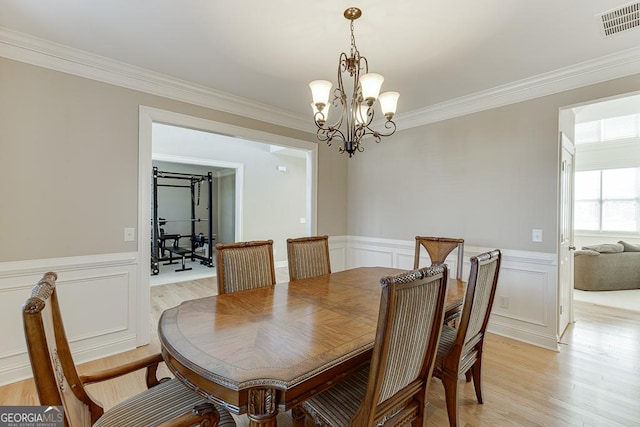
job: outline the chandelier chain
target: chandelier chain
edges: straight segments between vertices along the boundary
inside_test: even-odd
[[[354,20],[350,20],[351,44],[351,49],[350,53],[352,57],[358,56],[359,57],[360,55],[356,45],[354,33]]]

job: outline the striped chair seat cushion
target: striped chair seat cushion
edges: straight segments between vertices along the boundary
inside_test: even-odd
[[[457,335],[458,329],[451,327],[447,325],[443,325],[436,358],[435,365],[435,370],[441,370],[443,366],[444,358],[451,350]],[[473,348],[478,341],[480,341],[481,335],[479,335],[465,344],[462,353],[462,360],[460,364],[460,368],[458,374],[462,374],[467,371],[476,359],[477,353]]]
[[[195,406],[206,402],[206,400],[185,386],[179,380],[171,379],[117,404],[103,414],[94,425],[94,427],[153,427],[177,417],[190,410]],[[220,414],[220,422],[217,426],[229,427],[237,425],[228,411],[218,405],[214,405]]]
[[[369,372],[369,366],[366,366],[328,390],[302,403],[302,408],[318,425],[326,427],[342,427],[349,426],[351,418],[354,416],[364,397],[367,385]]]

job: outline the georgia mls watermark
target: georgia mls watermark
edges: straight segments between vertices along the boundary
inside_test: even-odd
[[[62,406],[0,406],[0,427],[63,427],[64,423],[64,412]]]

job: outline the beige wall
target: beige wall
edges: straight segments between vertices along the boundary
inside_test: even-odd
[[[557,152],[558,111],[560,107],[634,91],[640,86],[640,74],[629,77],[403,131],[377,144],[367,141],[365,151],[350,159],[337,153],[337,148],[319,144],[318,193],[318,234],[353,235],[411,240],[416,234],[438,234],[465,237],[470,245],[548,252],[556,252],[555,234],[557,213]],[[138,121],[139,105],[143,105],[314,142],[314,135],[5,59],[0,57],[0,187],[2,196],[0,262],[9,261],[136,251],[136,242],[123,242],[123,228],[137,226]],[[544,229],[544,243],[531,243],[531,227]]]
[[[329,148],[325,142],[319,142],[318,157],[318,214],[317,227],[319,235],[341,236],[347,234],[347,176],[348,156],[345,154],[340,154],[335,144]]]
[[[634,91],[640,87],[640,74],[628,77],[402,131],[378,144],[367,142],[364,153],[359,153],[348,164],[348,235],[354,235],[409,240],[418,234],[463,237],[469,245],[551,253],[556,253],[559,108],[566,106]],[[543,229],[543,243],[531,243],[532,228]]]
[[[0,214],[0,229],[3,243],[0,247],[0,262],[137,251],[136,242],[123,242],[123,228],[137,226],[138,132],[139,106],[143,105],[313,142],[314,136],[306,133],[66,74],[6,59],[0,57],[0,186],[3,204]],[[345,214],[336,214],[335,209],[346,202],[345,185],[334,185],[340,175],[345,175],[346,164],[327,162],[326,150],[321,149],[318,177],[318,229],[319,233],[346,234]]]

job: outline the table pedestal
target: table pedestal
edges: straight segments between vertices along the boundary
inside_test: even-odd
[[[257,388],[249,391],[248,417],[250,422],[250,427],[276,427],[277,421],[276,390],[273,388]]]

